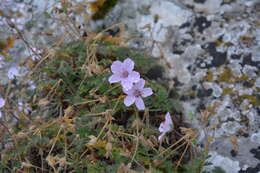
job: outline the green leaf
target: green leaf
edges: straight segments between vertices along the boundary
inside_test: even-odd
[[[227,173],[220,167],[214,167],[214,170],[213,168],[212,173]]]
[[[44,13],[43,13],[46,18],[51,18],[52,17],[49,13],[45,11]]]

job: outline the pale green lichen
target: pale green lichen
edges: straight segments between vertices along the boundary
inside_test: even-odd
[[[214,78],[213,74],[211,70],[208,70],[207,74],[203,77],[204,82],[205,81],[212,82]]]
[[[231,70],[232,69],[227,68],[226,67],[220,75],[219,74],[219,79],[221,82],[232,83],[234,82],[234,76]]]
[[[231,88],[224,88],[222,92],[223,95],[227,95],[235,93],[233,92],[235,91]]]
[[[242,95],[241,95],[236,98],[238,99],[234,99],[240,103],[244,100],[247,99],[249,103],[255,106],[260,106],[260,102],[259,98],[255,95],[251,95],[246,94]]]

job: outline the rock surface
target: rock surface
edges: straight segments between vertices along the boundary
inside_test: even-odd
[[[191,111],[194,116],[192,121],[187,118],[196,128],[201,123],[195,123],[200,117],[199,111],[204,110],[210,112],[209,128],[214,129],[208,131],[208,134],[215,139],[210,148],[212,155],[210,159],[213,165],[221,167],[228,173],[248,172],[253,173],[259,172],[259,137],[260,117],[259,74],[260,65],[259,56],[260,48],[259,23],[258,19],[260,15],[259,5],[259,1],[255,0],[246,1],[240,0],[235,1],[221,0],[188,0],[178,1],[171,0],[151,1],[147,0],[142,2],[133,0],[120,3],[118,7],[131,7],[129,11],[124,11],[118,16],[118,8],[113,9],[108,18],[116,18],[120,21],[125,22],[129,29],[130,34],[135,33],[140,37],[156,40],[158,44],[152,44],[148,42],[143,42],[143,47],[151,47],[151,54],[158,57],[164,57],[168,64],[168,69],[164,77],[176,81],[174,87],[178,88],[182,95],[184,108],[187,116]]]

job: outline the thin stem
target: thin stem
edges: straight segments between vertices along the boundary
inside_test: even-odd
[[[116,84],[116,85],[109,89],[104,93],[104,95],[113,90],[121,86],[120,84]]]
[[[136,133],[137,133],[136,137],[137,139],[134,153],[131,160],[130,165],[131,165],[133,161],[134,161],[138,150],[139,144],[139,123],[140,119],[139,121],[138,111],[139,110],[135,109],[135,114],[137,123],[136,124]]]
[[[67,161],[67,140],[66,133],[65,128],[63,132],[64,132],[64,143],[65,147],[64,145],[65,149],[64,148],[65,151],[65,161]],[[67,172],[67,164],[65,164],[64,172]]]
[[[76,106],[89,103],[94,102],[100,101],[100,99],[94,99],[96,100],[91,100],[77,103],[74,104],[74,106]]]
[[[170,153],[168,155],[164,156],[162,160],[159,161],[162,162],[163,162],[170,156],[174,153],[178,151],[177,150],[186,144],[187,143],[182,143],[182,144],[175,148],[174,150],[170,151]]]
[[[49,150],[48,156],[49,156],[54,148],[57,141],[59,135],[62,129],[63,128],[60,128],[55,138],[55,140],[52,146],[50,152]]]
[[[175,146],[182,141],[185,140],[185,136],[183,136],[183,137],[169,147],[161,153],[158,155],[161,156],[162,155],[170,149]]]
[[[107,126],[109,124],[110,120],[107,120],[105,124],[101,130],[98,136],[97,135],[97,140],[98,140]]]
[[[185,153],[186,153],[187,150],[190,145],[190,143],[189,141],[186,145],[185,149],[182,154],[178,162],[177,161],[176,171],[179,166],[180,165]]]
[[[6,17],[7,25],[8,23],[9,27],[15,29],[21,39],[26,45],[35,55],[39,56],[39,55],[31,46],[25,38],[23,34],[11,20]]]

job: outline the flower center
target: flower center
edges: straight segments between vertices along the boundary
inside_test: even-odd
[[[135,97],[141,97],[142,93],[138,90],[135,90],[133,94]]]
[[[129,74],[128,71],[123,71],[122,76],[123,78],[127,78]]]

